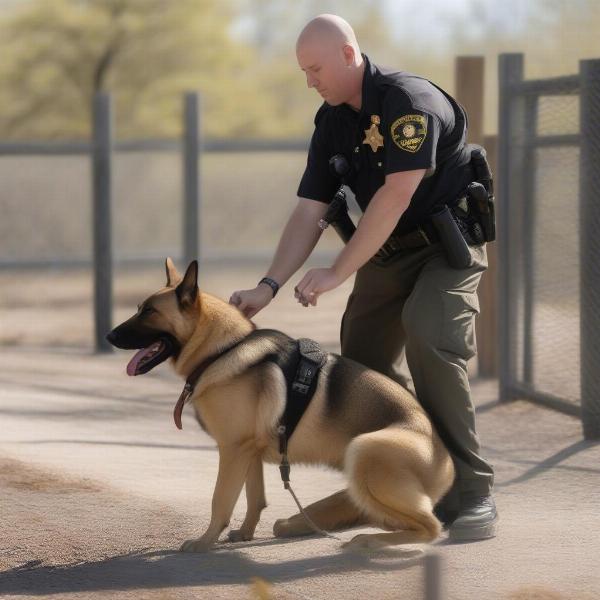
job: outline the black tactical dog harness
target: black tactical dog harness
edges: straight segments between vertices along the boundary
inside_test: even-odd
[[[280,421],[280,426],[285,427],[285,434],[286,442],[293,434],[295,429],[307,408],[316,390],[320,370],[326,360],[326,354],[316,341],[306,338],[291,340],[294,345],[289,345],[284,352],[268,355],[265,360],[276,363],[283,372],[287,385],[287,394],[285,410]]]
[[[285,336],[287,339],[278,353],[267,355],[266,360],[273,362],[279,366],[283,373],[287,384],[287,394],[285,410],[278,425],[279,449],[282,459],[279,468],[284,487],[292,493],[302,512],[302,508],[291,490],[289,478],[290,468],[287,453],[288,442],[315,393],[321,368],[326,363],[327,355],[316,341],[306,338],[301,338],[297,340]]]

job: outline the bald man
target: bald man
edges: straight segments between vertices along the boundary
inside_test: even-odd
[[[467,361],[476,354],[474,320],[479,308],[476,291],[482,272],[488,267],[484,241],[469,238],[470,267],[452,268],[429,216],[445,205],[456,206],[475,176],[466,142],[466,116],[461,106],[448,94],[430,82],[412,74],[378,67],[361,53],[354,32],[347,22],[336,15],[320,15],[306,25],[296,43],[297,60],[309,86],[325,100],[317,113],[305,171],[298,188],[299,201],[284,230],[269,271],[254,290],[234,291],[230,300],[250,318],[267,305],[280,288],[299,270],[314,248],[323,231],[317,226],[341,181],[329,169],[329,158],[343,153],[352,167],[345,180],[363,211],[358,227],[331,267],[309,270],[295,287],[295,296],[304,307],[316,306],[320,295],[335,288],[356,272],[355,282],[343,316],[340,333],[342,354],[391,377],[406,387],[411,384],[400,367],[406,359],[418,401],[424,406],[453,457],[457,474],[454,487],[435,510],[453,540],[467,541],[494,537],[498,518],[492,495],[493,469],[481,456],[467,373]]]

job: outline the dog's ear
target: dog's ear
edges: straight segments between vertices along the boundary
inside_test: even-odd
[[[181,282],[182,278],[175,266],[171,258],[169,256],[165,262],[167,282],[166,285],[168,287],[174,287]]]
[[[197,283],[198,273],[198,263],[196,259],[190,263],[187,269],[182,281],[177,285],[176,290],[177,297],[181,305],[184,307],[192,306],[196,301],[199,292]]]

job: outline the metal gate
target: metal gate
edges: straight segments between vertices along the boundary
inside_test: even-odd
[[[498,168],[499,333],[500,399],[524,398],[582,417],[585,438],[600,438],[600,60],[583,60],[577,75],[542,80],[523,80],[523,54],[504,54],[499,57],[499,145]]]

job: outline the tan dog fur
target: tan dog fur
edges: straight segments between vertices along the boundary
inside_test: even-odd
[[[325,418],[334,366],[340,357],[330,354],[322,370],[316,392],[289,442],[288,453],[290,463],[325,465],[346,472],[348,487],[309,506],[305,510],[322,529],[331,530],[367,523],[387,530],[383,533],[356,536],[345,545],[351,548],[376,548],[389,545],[434,541],[442,528],[431,510],[453,483],[454,471],[452,460],[417,400],[405,389],[385,376],[347,359],[343,359],[352,379],[348,395],[340,400],[337,419]],[[245,483],[248,509],[241,529],[228,533],[232,541],[251,540],[262,510],[266,505],[263,477],[263,462],[276,463],[280,461],[276,428],[286,403],[286,383],[280,368],[268,361],[249,368],[257,359],[277,349],[267,342],[234,348],[211,365],[198,381],[191,400],[201,424],[218,445],[219,465],[209,527],[199,538],[188,540],[180,547],[183,552],[201,552],[210,549],[228,525],[236,502]],[[167,285],[144,301],[154,309],[146,319],[154,327],[170,332],[181,343],[182,349],[176,359],[171,359],[175,371],[185,379],[206,358],[248,335],[255,327],[235,306],[197,289],[197,263],[191,263],[182,279],[171,260],[166,259]],[[299,513],[289,518],[276,520],[273,533],[284,538],[313,532]],[[356,435],[357,429],[365,427],[372,430]],[[175,290],[177,286],[184,292],[178,300]]]

